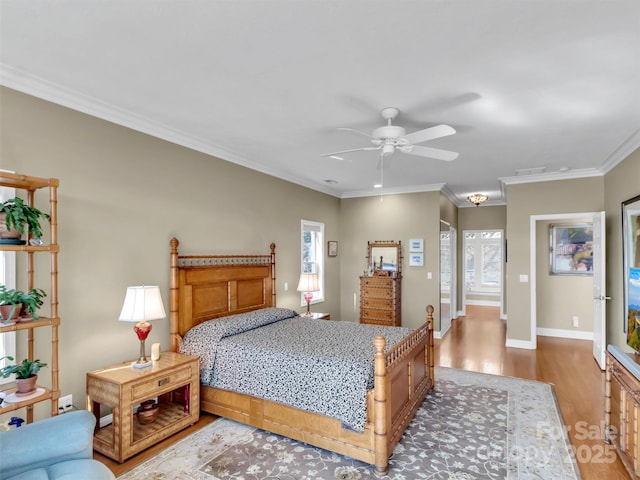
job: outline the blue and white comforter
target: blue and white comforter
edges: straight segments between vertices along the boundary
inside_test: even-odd
[[[359,432],[364,431],[367,416],[366,407],[366,392],[373,387],[374,336],[385,335],[388,350],[410,332],[410,329],[321,320],[312,320],[297,316],[295,311],[279,308],[270,308],[205,322],[191,329],[184,337],[181,347],[181,353],[200,356],[201,362],[201,380],[203,384],[270,400],[338,419],[347,427]]]

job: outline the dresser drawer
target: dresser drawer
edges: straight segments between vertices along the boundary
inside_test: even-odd
[[[393,298],[389,297],[374,298],[368,297],[361,297],[361,308],[369,308],[385,310],[390,311],[394,309],[395,307]]]
[[[396,279],[391,277],[377,277],[373,276],[371,277],[361,277],[361,285],[365,287],[384,288],[388,288],[392,287],[395,283]]]
[[[187,366],[166,373],[163,375],[158,375],[143,382],[138,383],[132,386],[131,393],[133,402],[140,399],[146,399],[154,395],[165,391],[172,390],[183,384],[189,383],[192,376],[191,367]]]
[[[361,294],[362,299],[368,298],[385,299],[394,299],[394,294],[393,290],[389,289],[379,288],[365,288],[367,289],[362,289]]]

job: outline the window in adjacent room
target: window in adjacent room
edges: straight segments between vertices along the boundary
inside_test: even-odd
[[[324,224],[311,221],[301,220],[301,272],[306,273],[318,273],[319,286],[320,290],[313,293],[312,303],[324,301]],[[307,306],[302,293],[300,294],[301,306]]]
[[[8,288],[15,288],[16,282],[16,265],[15,252],[3,252],[0,252],[0,284],[4,285]],[[15,332],[0,333],[0,358],[9,355],[15,357]],[[0,187],[0,201],[6,200],[15,196],[15,189],[3,187]],[[0,377],[0,384],[13,381],[12,377],[6,378]],[[0,366],[6,365],[6,360],[0,361]]]
[[[501,230],[485,230],[481,231],[464,231],[464,245],[465,255],[464,259],[465,269],[465,281],[466,303],[486,304],[490,305],[499,304],[501,296],[502,282],[503,250],[503,236]]]

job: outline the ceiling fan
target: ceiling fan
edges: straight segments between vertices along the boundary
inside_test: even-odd
[[[369,138],[373,146],[364,147],[322,154],[323,157],[335,157],[347,153],[358,151],[367,151],[380,150],[380,156],[392,155],[395,151],[407,154],[415,155],[445,161],[455,160],[459,155],[455,152],[417,145],[416,144],[454,134],[456,130],[450,126],[442,124],[407,134],[403,127],[392,125],[392,120],[396,118],[399,113],[399,109],[392,107],[386,107],[381,112],[382,117],[387,121],[387,125],[374,129],[371,135],[349,128],[339,128],[339,130],[352,131]]]

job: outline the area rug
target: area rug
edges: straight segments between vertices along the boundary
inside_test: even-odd
[[[380,478],[390,480],[430,479],[434,480],[509,479],[538,479],[577,480],[580,476],[563,425],[552,386],[548,384],[440,367],[436,367],[436,387],[427,397],[391,457],[388,475]],[[370,465],[270,433],[225,419],[219,419],[117,478],[123,480],[352,480],[375,478],[374,470]]]

